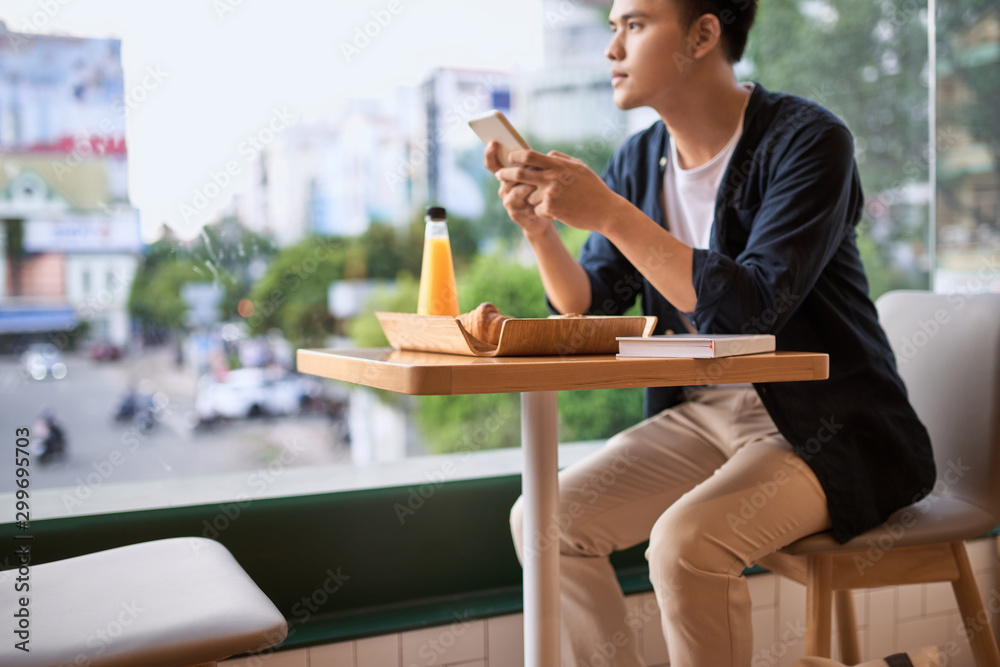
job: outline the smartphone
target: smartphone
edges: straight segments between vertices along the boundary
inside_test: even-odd
[[[482,115],[468,120],[469,125],[485,144],[495,140],[500,144],[499,156],[502,166],[509,166],[509,154],[515,150],[531,148],[528,144],[520,135],[503,113],[497,110],[492,110]]]

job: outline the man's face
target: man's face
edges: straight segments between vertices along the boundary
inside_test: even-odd
[[[611,61],[613,93],[616,105],[623,110],[649,105],[658,108],[657,101],[668,100],[681,80],[687,64],[686,32],[675,0],[615,0],[609,16],[609,22],[613,35],[604,55]]]

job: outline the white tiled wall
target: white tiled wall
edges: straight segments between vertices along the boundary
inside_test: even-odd
[[[482,667],[521,667],[523,663],[522,615],[512,615],[474,621],[458,618],[449,625],[403,633],[221,662],[224,667]],[[922,646],[935,645],[945,648],[950,657],[941,663],[950,667],[974,667],[971,652],[960,628],[960,618],[949,583],[855,591],[855,605],[862,659],[871,659]],[[805,587],[775,575],[763,574],[749,577],[753,614],[755,652],[752,667],[787,667],[803,654],[805,601]],[[631,615],[643,621],[639,635],[640,649],[648,667],[662,667],[669,664],[653,593],[629,596],[627,603]],[[997,542],[991,538],[968,543],[969,555],[984,601],[995,610],[1000,601],[997,583]],[[996,634],[997,614],[990,616]]]

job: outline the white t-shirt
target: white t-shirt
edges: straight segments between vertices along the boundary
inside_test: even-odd
[[[705,164],[689,169],[683,169],[679,165],[676,143],[671,139],[669,143],[670,154],[664,169],[664,210],[669,231],[677,238],[692,248],[708,249],[718,190],[731,157],[742,134],[746,101],[735,132],[723,149]],[[747,102],[753,84],[747,84]]]

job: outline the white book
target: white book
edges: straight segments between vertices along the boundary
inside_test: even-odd
[[[771,352],[775,351],[775,337],[769,334],[763,335],[719,334],[712,335],[696,334],[674,334],[643,337],[617,337],[619,344],[618,359],[651,358],[713,358]]]

